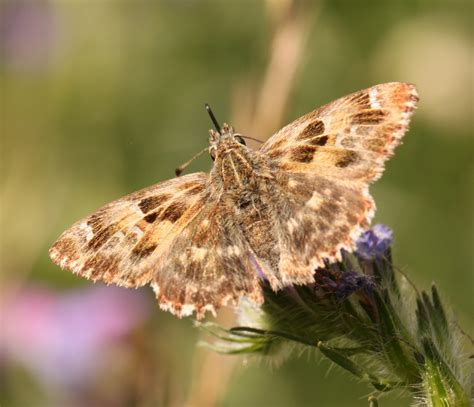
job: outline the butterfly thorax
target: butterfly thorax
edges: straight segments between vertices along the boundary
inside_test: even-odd
[[[269,171],[259,154],[246,146],[244,140],[240,134],[234,132],[231,127],[224,125],[221,133],[211,130],[209,144],[210,142],[209,152],[214,161],[214,165],[210,175],[213,180],[213,185],[225,192],[233,193],[254,189],[256,181],[264,174],[269,175]]]
[[[224,126],[225,132],[219,133],[211,131],[210,152],[214,160],[214,166],[210,174],[215,196],[218,200],[228,222],[233,222],[233,227],[240,231],[252,252],[268,264],[276,268],[279,256],[275,236],[274,226],[271,217],[273,210],[275,176],[269,163],[260,153],[247,147],[241,135],[233,132],[231,127]]]

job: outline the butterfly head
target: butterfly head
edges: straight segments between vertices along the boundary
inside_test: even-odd
[[[219,151],[223,152],[227,150],[241,147],[242,145],[245,146],[246,144],[242,135],[235,133],[232,127],[225,123],[221,127],[216,118],[210,106],[206,102],[205,107],[214,125],[216,130],[210,130],[209,147],[209,152],[211,157],[214,161],[219,154],[220,156]]]
[[[241,134],[234,132],[233,128],[227,124],[225,122],[219,132],[212,129],[209,131],[210,135],[209,140],[209,153],[214,161],[217,155],[219,155],[219,151],[225,151],[231,149],[240,148],[246,145],[245,141]]]

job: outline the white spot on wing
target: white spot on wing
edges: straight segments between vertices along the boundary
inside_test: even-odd
[[[88,222],[84,222],[79,225],[79,229],[85,233],[85,237],[87,242],[89,242],[94,236],[93,230],[91,226],[86,223]]]
[[[236,245],[232,245],[234,246],[229,246],[227,249],[228,255],[232,255],[239,256],[241,252],[240,253],[240,248]]]
[[[381,106],[378,100],[378,92],[376,88],[372,88],[369,92],[369,96],[370,104],[373,109],[380,109],[381,107]]]
[[[200,261],[204,259],[208,250],[204,248],[192,247],[191,250],[191,259],[195,261]]]

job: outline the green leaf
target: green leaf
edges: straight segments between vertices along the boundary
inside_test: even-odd
[[[469,398],[446,362],[445,362],[436,348],[432,340],[428,338],[423,338],[422,344],[426,359],[424,375],[424,379],[427,396],[434,407],[441,406],[450,406],[469,407]]]
[[[436,286],[433,284],[431,289],[432,295],[433,305],[436,312],[435,317],[436,315],[436,322],[440,329],[442,329],[448,331],[449,326],[447,321],[446,314],[437,290]]]
[[[380,322],[380,331],[382,338],[382,349],[388,360],[392,366],[394,371],[401,380],[410,383],[415,383],[419,381],[418,374],[418,367],[414,360],[404,350],[400,339],[400,333],[397,329],[393,319],[386,304],[383,300],[379,292],[375,289],[374,293],[374,297],[379,314]]]
[[[431,322],[433,329],[433,333],[435,341],[439,344],[439,346],[443,353],[451,359],[455,357],[453,354],[452,343],[452,335],[448,325],[445,312],[440,299],[439,295],[435,286],[433,285],[431,290],[432,296],[432,303],[430,300],[430,307],[429,309]]]
[[[430,321],[426,307],[424,301],[419,297],[417,297],[416,302],[417,306],[416,311],[416,315],[419,335],[419,337],[429,336],[430,332]]]

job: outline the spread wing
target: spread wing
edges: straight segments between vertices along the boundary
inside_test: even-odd
[[[225,214],[225,206],[213,201],[208,184],[208,174],[196,173],[173,179],[144,189],[119,199],[103,207],[93,214],[75,224],[63,233],[50,249],[49,253],[52,260],[64,269],[68,269],[83,277],[129,287],[139,287],[151,282],[161,307],[181,317],[196,313],[198,318],[204,317],[206,311],[212,312],[231,301],[237,302],[242,295],[261,303],[262,299],[255,263],[251,262],[252,252],[240,233],[233,225],[231,213]]]
[[[151,281],[155,270],[153,265],[175,238],[201,210],[208,194],[208,175],[204,173],[194,173],[154,185],[119,199],[103,207],[93,214],[76,223],[59,237],[49,251],[51,259],[61,267],[87,278],[128,287],[142,286]]]
[[[394,149],[400,142],[408,127],[409,119],[416,106],[418,98],[415,86],[407,83],[385,83],[348,95],[305,115],[286,126],[270,138],[262,147],[260,151],[283,169],[293,172],[310,172],[344,181],[353,180],[371,182],[380,176],[384,167],[384,163],[393,153]]]
[[[386,83],[363,90],[337,100],[298,119],[275,134],[263,145],[260,151],[279,171],[278,180],[280,191],[279,207],[273,210],[278,214],[274,220],[280,249],[279,278],[282,285],[303,284],[312,281],[313,270],[324,265],[324,260],[335,261],[340,259],[340,249],[350,250],[359,234],[368,226],[375,210],[375,204],[368,191],[369,183],[375,180],[382,174],[385,162],[393,153],[407,129],[410,117],[419,99],[414,85],[403,83]]]

